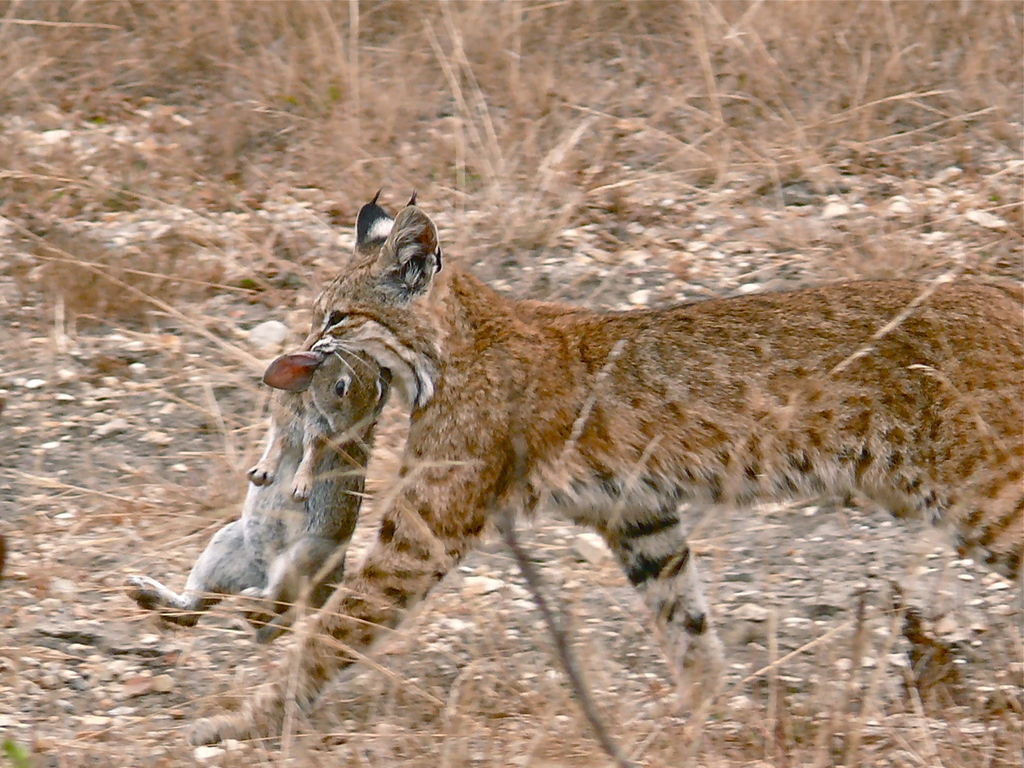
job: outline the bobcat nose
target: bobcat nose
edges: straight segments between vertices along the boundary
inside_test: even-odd
[[[286,354],[280,356],[270,363],[263,376],[264,383],[275,388],[293,392],[301,392],[309,388],[315,372],[327,356],[321,352],[313,351]]]

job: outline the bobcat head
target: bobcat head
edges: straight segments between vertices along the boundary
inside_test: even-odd
[[[379,193],[358,213],[356,246],[350,265],[329,284],[315,301],[311,331],[305,346],[314,353],[327,354],[340,350],[365,353],[375,359],[380,367],[391,372],[406,400],[415,409],[422,408],[434,395],[439,367],[438,324],[433,321],[440,309],[431,289],[435,276],[441,271],[442,257],[436,227],[427,215],[415,205],[415,195],[396,217],[392,217],[377,204]]]

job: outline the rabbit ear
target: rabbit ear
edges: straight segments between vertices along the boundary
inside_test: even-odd
[[[325,354],[317,352],[301,352],[282,355],[270,363],[263,376],[263,382],[274,388],[294,392],[301,392],[309,388],[314,374],[325,359]]]

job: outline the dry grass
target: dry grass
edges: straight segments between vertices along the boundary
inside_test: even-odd
[[[382,185],[393,203],[413,189],[443,227],[447,253],[512,292],[620,306],[641,283],[657,300],[735,290],[750,282],[772,285],[868,276],[933,276],[949,269],[1024,278],[1022,188],[1024,13],[1012,2],[748,2],[581,3],[539,0],[501,3],[8,2],[0,7],[0,389],[11,439],[0,459],[0,527],[12,552],[3,589],[18,606],[5,626],[30,626],[35,602],[54,598],[50,574],[83,580],[80,613],[138,625],[143,620],[118,592],[122,575],[143,566],[178,574],[209,534],[232,514],[244,487],[239,473],[255,455],[265,402],[244,330],[269,316],[287,321],[298,338],[314,290],[342,264],[332,224],[347,237],[358,206]],[[817,682],[799,699],[767,671],[736,690],[752,700],[742,711],[720,697],[705,728],[676,718],[641,718],[631,697],[603,697],[604,716],[623,730],[638,765],[765,765],[1020,765],[1021,701],[931,693],[890,696],[883,674],[837,669],[836,656],[857,660],[877,638],[855,614],[838,634],[807,648]],[[484,612],[449,674],[391,660],[319,722],[338,737],[293,748],[295,765],[603,765],[561,681],[543,676],[549,658],[523,649],[550,646],[541,630],[510,641],[505,616]],[[174,726],[140,705],[124,728],[74,729],[52,695],[44,708],[0,715],[32,720],[37,765],[190,764],[178,740],[147,756]],[[221,650],[235,641],[228,618],[207,628],[173,668],[183,681],[170,718],[188,718],[242,692]],[[60,659],[4,642],[0,672],[13,691],[33,668],[21,656]],[[990,657],[1013,674],[1022,657],[1018,632]],[[272,746],[218,760],[283,765],[282,753]],[[93,430],[123,414],[129,422],[120,441],[98,441]],[[415,650],[419,613],[390,655]],[[442,594],[429,611],[473,610]],[[591,675],[603,691],[615,676],[594,660]],[[899,636],[902,618],[882,612],[874,620]],[[620,616],[628,636],[646,637],[637,617]],[[262,664],[278,653],[246,650]],[[847,209],[826,217],[829,202]]]

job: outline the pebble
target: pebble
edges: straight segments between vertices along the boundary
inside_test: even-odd
[[[887,208],[888,213],[894,215],[905,215],[913,212],[913,208],[908,199],[900,194],[890,198]]]
[[[55,597],[64,600],[73,599],[77,592],[77,587],[75,583],[68,579],[58,577],[50,579],[49,592]]]
[[[169,435],[160,431],[148,431],[140,438],[140,442],[162,446],[170,445],[173,441],[173,438]]]
[[[979,210],[972,209],[965,212],[965,218],[969,221],[980,226],[991,229],[998,230],[1007,228],[1007,223],[999,217],[987,212]]]
[[[477,596],[492,593],[502,588],[506,583],[502,580],[486,576],[466,576],[463,580],[463,593],[468,596]]]
[[[840,202],[829,202],[824,208],[822,214],[822,219],[828,220],[843,217],[849,214],[851,209],[847,204]]]
[[[124,683],[122,691],[125,698],[129,698],[150,693],[153,689],[153,677],[140,675],[128,678]]]
[[[760,605],[753,603],[747,603],[740,606],[733,611],[733,617],[740,620],[753,621],[759,622],[764,621],[768,618],[769,613],[768,609]]]
[[[95,438],[100,439],[108,436],[126,431],[130,425],[126,419],[118,417],[98,426],[93,430],[92,435]]]
[[[589,531],[578,534],[573,540],[571,545],[574,553],[578,558],[595,566],[603,563],[611,557],[611,553],[603,539],[597,534]]]
[[[628,297],[629,303],[636,305],[645,305],[648,303],[651,291],[647,289],[642,289],[631,293]]]
[[[193,755],[196,760],[203,762],[207,762],[217,758],[224,754],[227,751],[223,748],[215,746],[198,746],[193,751]]]
[[[46,385],[46,381],[44,379],[36,378],[25,381],[24,386],[27,389],[38,389],[43,387]]]
[[[171,676],[167,674],[161,674],[152,678],[152,691],[160,693],[168,693],[174,690],[175,686],[175,682]]]
[[[256,350],[262,352],[275,352],[280,349],[290,334],[288,326],[278,320],[268,320],[252,328],[248,334],[248,342]]]

